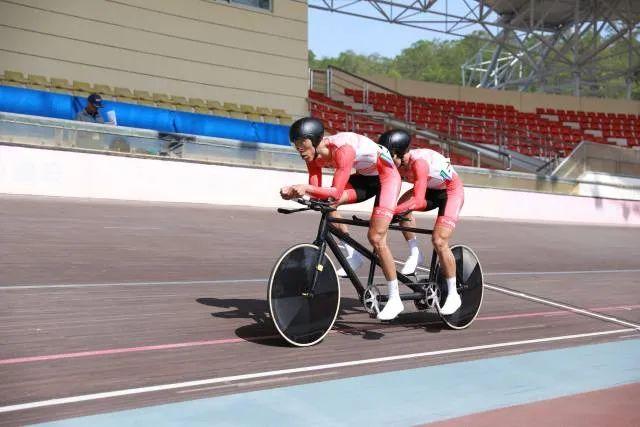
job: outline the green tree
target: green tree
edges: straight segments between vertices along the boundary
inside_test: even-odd
[[[466,37],[455,40],[421,40],[404,49],[395,58],[388,58],[377,54],[367,55],[358,54],[350,50],[340,53],[337,57],[319,58],[309,50],[309,66],[314,69],[325,69],[330,65],[338,67],[352,73],[364,76],[373,75],[384,75],[388,77],[462,85],[461,66],[470,58],[481,51],[486,42],[481,31]],[[627,42],[621,40],[608,47],[602,55],[597,70],[592,63],[583,64],[582,80],[593,82],[590,90],[584,90],[584,95],[603,94],[608,97],[616,98],[623,97],[626,91],[625,78],[620,78],[606,85],[601,84],[597,81],[602,78],[603,68],[605,74],[616,70],[634,68],[640,70],[640,65],[637,54],[632,56],[635,63],[629,64],[625,53],[628,49]],[[548,76],[546,84],[565,85],[565,93],[572,93],[573,74],[568,70]],[[579,42],[579,51],[586,51],[596,42],[600,42],[616,34],[605,34],[600,36],[587,35]],[[639,70],[632,88],[632,99],[640,99],[640,84],[638,80]],[[530,70],[530,65],[524,61],[522,70],[525,76]],[[634,46],[640,49],[637,30],[633,42]],[[534,91],[540,88],[532,84],[529,90]],[[529,53],[536,59],[538,55],[534,52]],[[533,45],[534,40],[530,40],[528,45]],[[554,57],[556,53],[551,53],[550,57]],[[599,41],[593,38],[599,36]]]
[[[363,75],[385,75],[390,77],[438,82],[456,84],[461,84],[461,73],[460,68],[464,61],[480,48],[483,43],[472,36],[464,39],[454,41],[426,40],[417,41],[394,58],[388,58],[378,54],[364,55],[358,54],[350,50],[340,53],[337,57],[323,58],[319,59],[313,52],[309,50],[309,64],[312,69],[325,69],[330,65],[341,68],[353,73]]]

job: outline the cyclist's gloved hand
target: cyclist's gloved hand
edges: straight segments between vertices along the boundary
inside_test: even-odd
[[[293,194],[292,187],[290,186],[285,186],[287,187],[282,187],[280,190],[280,195],[283,199],[288,200],[289,200],[295,197],[294,192]]]
[[[286,200],[297,198],[305,196],[308,185],[304,184],[297,184],[299,185],[287,186],[281,188],[280,193],[281,197]]]
[[[305,184],[299,184],[291,187],[294,194],[294,197],[302,197],[306,195],[306,191],[309,186]]]

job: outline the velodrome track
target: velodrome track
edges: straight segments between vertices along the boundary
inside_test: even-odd
[[[636,228],[462,219],[453,240],[473,247],[482,262],[486,284],[483,308],[473,325],[463,332],[444,329],[435,315],[414,312],[412,305],[397,321],[384,325],[364,314],[349,283],[342,281],[342,310],[333,332],[318,346],[301,349],[283,345],[267,317],[266,280],[276,259],[287,246],[314,239],[318,217],[315,213],[279,216],[274,209],[0,196],[0,426],[64,420],[70,425],[159,425],[166,424],[243,425],[417,424],[444,420],[443,425],[489,425],[504,424],[535,425],[543,413],[550,424],[570,423],[577,412],[590,411],[579,425],[640,424],[640,363],[640,231]],[[401,260],[407,253],[399,232],[391,238],[395,257]],[[430,227],[432,219],[420,219],[418,224]]]

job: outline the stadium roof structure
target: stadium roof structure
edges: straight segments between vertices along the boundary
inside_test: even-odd
[[[590,20],[596,17],[604,17],[616,21],[632,21],[637,23],[640,17],[640,2],[631,0],[621,1],[566,0],[489,0],[484,3],[499,15],[514,28],[526,31],[534,27],[541,30],[554,31],[559,28],[573,23],[577,20]]]
[[[487,41],[485,46],[461,68],[463,84],[469,86],[504,89],[535,90],[556,93],[569,93],[576,95],[631,97],[632,86],[640,81],[640,42],[638,38],[640,18],[640,0],[307,0],[309,8],[339,13],[457,36],[475,36]]]

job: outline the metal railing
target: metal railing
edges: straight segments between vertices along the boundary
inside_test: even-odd
[[[318,111],[317,106],[323,106],[335,113],[339,112],[345,119],[336,123],[341,124],[340,128],[345,130],[354,132],[367,133],[367,129],[364,129],[359,125],[364,122],[374,123],[383,126],[384,130],[401,127],[412,134],[421,136],[440,148],[446,156],[453,152],[473,159],[475,167],[482,167],[482,151],[493,153],[497,157],[503,159],[507,170],[511,169],[511,155],[488,147],[476,147],[465,144],[458,141],[446,138],[446,134],[424,128],[417,125],[407,125],[385,115],[374,114],[351,110],[309,98],[309,103],[310,111]],[[491,160],[485,157],[485,163]],[[375,133],[372,129],[368,133]]]
[[[404,101],[400,107],[400,111],[394,109],[395,114],[400,114],[400,118],[411,124],[416,123],[413,116],[413,107],[419,105],[439,113],[447,123],[447,133],[428,129],[440,133],[444,138],[461,140],[471,144],[480,144],[465,137],[466,130],[472,129],[485,135],[484,143],[498,146],[500,152],[505,152],[509,146],[532,147],[530,154],[550,163],[557,162],[557,152],[554,146],[566,144],[563,139],[533,131],[493,119],[486,118],[457,115],[438,106],[406,95],[377,83],[334,66],[329,66],[326,71],[312,70],[313,82],[323,82],[322,92],[332,99],[345,100],[351,97],[345,96],[345,89],[361,90],[363,94],[362,102],[354,102],[361,105],[364,111],[373,112],[372,93],[379,93],[390,94]],[[322,87],[316,83],[309,86],[315,91]]]
[[[511,146],[520,147],[536,147],[537,151],[528,154],[541,160],[537,162],[533,161],[529,161],[533,170],[538,173],[541,172],[548,173],[558,164],[559,160],[558,154],[554,147],[555,144],[563,144],[561,139],[548,136],[526,129],[519,128],[499,120],[479,117],[455,115],[449,118],[449,133],[460,140],[465,140],[465,124],[474,123],[481,127],[485,136],[488,134],[493,137],[492,144],[498,147],[499,151],[506,152],[511,149]],[[522,158],[518,161],[528,163],[526,159]],[[531,143],[535,141],[537,145]]]
[[[77,150],[91,152],[116,152],[124,155],[174,159],[201,162],[262,167],[274,167],[282,169],[298,170],[302,167],[299,156],[292,147],[225,139],[123,127],[6,113],[0,113],[0,142],[12,144]]]

